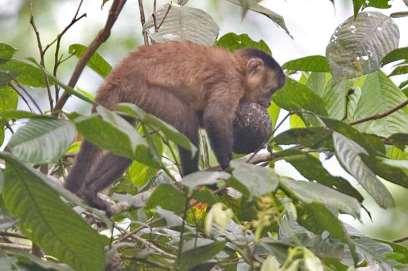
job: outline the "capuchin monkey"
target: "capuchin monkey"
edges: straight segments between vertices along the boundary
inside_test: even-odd
[[[124,102],[135,104],[147,112],[152,114],[173,126],[190,139],[198,147],[199,139],[198,133],[200,126],[206,130],[213,150],[221,168],[226,170],[232,157],[233,145],[233,123],[240,103],[255,103],[265,108],[270,104],[272,94],[284,84],[285,76],[279,64],[269,55],[257,49],[241,49],[232,53],[222,48],[204,46],[188,42],[170,42],[141,47],[127,57],[114,69],[97,92],[96,102],[110,109],[114,109],[115,104]],[[108,210],[106,203],[98,197],[97,193],[110,185],[121,176],[130,164],[130,160],[99,149],[85,139],[82,144],[74,164],[66,180],[66,188],[84,198],[88,203],[97,208]],[[180,147],[179,154],[183,176],[198,170],[198,154],[193,157],[191,152]]]

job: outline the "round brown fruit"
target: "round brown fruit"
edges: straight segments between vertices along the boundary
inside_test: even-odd
[[[265,143],[271,135],[272,129],[271,121],[267,112],[265,108],[258,104],[254,103],[241,103],[238,109],[234,123],[234,139],[233,150],[235,153],[244,154],[250,153],[255,151]]]

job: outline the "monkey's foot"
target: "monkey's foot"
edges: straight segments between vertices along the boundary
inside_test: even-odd
[[[107,216],[111,216],[112,214],[112,204],[106,200],[103,199],[98,196],[96,192],[83,190],[80,193],[81,198],[82,198],[92,207],[105,211]]]

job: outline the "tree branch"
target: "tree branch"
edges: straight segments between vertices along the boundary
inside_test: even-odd
[[[80,76],[86,65],[92,56],[100,46],[103,43],[110,37],[111,30],[119,15],[123,7],[127,0],[114,0],[110,9],[109,14],[104,27],[96,36],[78,62],[70,79],[67,85],[73,89],[78,81]],[[58,113],[63,107],[70,96],[69,92],[65,92],[57,102],[54,108],[54,114],[58,114]]]
[[[143,0],[138,0],[140,16],[140,20],[142,28],[142,32],[144,40],[144,44],[146,45],[149,45],[149,42],[146,30],[145,29],[145,16],[143,4]]]
[[[403,102],[395,107],[387,111],[381,113],[375,114],[375,115],[360,119],[352,122],[348,124],[353,125],[354,125],[369,121],[374,120],[380,119],[385,117],[401,109],[407,105],[408,105],[408,99]]]

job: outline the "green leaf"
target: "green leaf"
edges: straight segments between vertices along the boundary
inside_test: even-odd
[[[287,130],[279,134],[273,138],[273,142],[280,145],[300,145],[305,147],[314,148],[322,146],[326,146],[331,145],[330,141],[330,137],[332,132],[328,129],[323,127],[310,127],[306,128],[296,128]]]
[[[194,270],[193,266],[194,267],[202,263],[211,259],[216,255],[223,250],[225,246],[225,242],[216,241],[202,246],[195,247],[195,248],[183,251],[179,259],[179,266],[177,270],[184,271],[190,270]]]
[[[333,142],[336,152],[336,156],[342,165],[362,186],[374,199],[382,208],[392,208],[395,204],[391,194],[380,180],[379,181],[374,173],[363,161],[360,154],[369,154],[362,147],[352,140],[337,132],[333,132]]]
[[[338,218],[328,209],[324,205],[320,203],[309,203],[311,204],[306,204],[299,209],[299,217],[298,222],[309,230],[319,235],[326,231],[334,238],[347,243],[352,253],[356,264],[358,261],[358,255],[357,257],[355,246],[348,235],[343,225]]]
[[[3,113],[5,111],[11,110],[15,110],[17,108],[18,100],[18,96],[14,90],[11,87],[5,86],[1,87],[0,88],[0,114]],[[0,116],[0,118],[2,118],[1,115]]]
[[[295,181],[289,178],[281,177],[280,182],[282,189],[290,195],[292,195],[296,198],[305,203],[312,203],[314,202],[321,203],[328,207],[351,215],[355,217],[360,217],[360,205],[358,201],[354,198],[336,191],[332,189],[317,183],[308,182],[304,181]]]
[[[74,125],[70,122],[66,120],[48,119],[32,119],[25,125],[19,129],[17,131],[11,138],[8,146],[13,154],[22,161],[37,164],[43,164],[57,160],[62,155],[75,139],[76,133]]]
[[[95,52],[87,63],[88,66],[98,74],[103,77],[105,77],[111,72],[112,68],[111,66],[99,53]],[[69,46],[69,52],[70,54],[74,54],[76,57],[81,58],[86,51],[87,47],[81,44],[73,44]]]
[[[150,167],[139,162],[135,161],[134,160],[128,169],[125,176],[131,183],[139,188],[143,187],[148,183],[151,178],[155,176],[158,170],[156,168]]]
[[[306,86],[291,79],[287,78],[285,86],[276,92],[272,97],[274,102],[281,107],[287,110],[292,111],[296,111],[305,110],[313,112],[319,115],[327,116],[327,112],[324,106],[324,103],[322,99]]]
[[[279,178],[270,168],[266,167],[262,167],[246,163],[239,161],[235,160],[231,162],[231,166],[233,169],[232,175],[242,184],[249,190],[252,196],[261,196],[267,193],[273,192],[277,189],[279,182]]]
[[[94,114],[88,117],[80,117],[75,120],[76,127],[81,134],[88,140],[101,148],[109,150],[115,154],[140,161],[140,157],[137,153],[146,151],[148,147],[147,143],[144,138],[142,138],[131,124],[117,114],[98,105],[97,109],[98,115]]]
[[[28,118],[29,119],[33,118],[46,119],[51,119],[51,117],[49,116],[43,115],[39,115],[28,111],[12,110],[8,110],[4,111],[0,111],[0,119],[9,120],[15,120]]]
[[[146,204],[145,209],[154,209],[159,206],[164,209],[172,211],[177,214],[183,213],[186,203],[186,198],[184,194],[177,189],[173,185],[167,184],[160,184],[153,192],[149,198]]]
[[[81,216],[76,213],[63,202],[55,191],[47,185],[46,177],[21,163],[11,156],[5,153],[0,153],[1,158],[6,160],[5,181],[3,196],[6,208],[15,216],[19,219],[20,228],[24,233],[28,237],[36,244],[40,246],[46,253],[72,266],[75,270],[92,271],[92,270],[99,271],[104,269],[105,262],[104,247],[107,243],[105,238],[101,236],[88,225],[84,221]]]
[[[292,37],[289,32],[288,28],[287,28],[283,17],[280,15],[269,9],[262,6],[262,5],[258,4],[259,0],[227,0],[227,1],[239,6],[243,7],[243,15],[245,15],[248,9],[249,10],[250,10],[264,15],[270,19],[285,31],[288,35]]]
[[[281,109],[279,106],[277,106],[273,101],[269,107],[268,107],[267,111],[272,124],[272,129],[276,126],[279,116]]]
[[[282,158],[293,166],[306,178],[311,181],[317,181],[317,182],[340,192],[356,198],[359,202],[363,202],[363,198],[361,194],[345,179],[341,177],[336,176],[332,176],[323,166],[319,159],[310,154],[299,151],[292,151],[292,155],[286,156]]]
[[[14,54],[17,50],[13,47],[12,46],[5,43],[1,43],[0,41],[0,63],[7,61],[12,58]]]
[[[192,190],[198,186],[215,184],[216,183],[217,183],[219,179],[226,180],[230,178],[230,174],[226,173],[227,172],[215,171],[200,171],[188,175],[183,178],[182,181],[183,185],[187,186],[188,187]]]
[[[398,27],[391,18],[378,12],[373,12],[363,12],[354,17],[350,17],[336,29],[332,36],[329,44],[326,50],[326,55],[329,61],[333,76],[336,81],[348,78],[355,78],[375,71],[379,69],[383,57],[389,52],[397,48],[400,36]]]
[[[321,118],[327,127],[343,135],[352,140],[365,149],[369,153],[372,155],[384,155],[385,151],[384,143],[376,137],[374,137],[360,133],[357,129],[343,122],[336,120],[325,118]]]
[[[377,175],[395,184],[399,185],[403,187],[408,188],[408,176],[404,171],[399,168],[395,166],[392,166],[386,163],[383,163],[381,159],[375,158],[365,155],[360,155],[360,156],[364,163]]]
[[[320,72],[330,72],[330,67],[328,62],[325,56],[315,55],[311,56],[308,56],[293,60],[286,62],[282,67],[285,69],[295,71],[299,71]]]
[[[355,111],[349,116],[351,122],[379,114],[395,108],[408,98],[401,91],[383,72],[380,71],[367,75],[363,85],[361,88],[361,95],[357,102]],[[408,129],[408,106],[392,114],[380,119],[369,121],[356,125],[359,131],[385,137],[387,137],[395,133],[405,133]]]
[[[216,45],[220,47],[222,47],[231,51],[234,51],[238,49],[249,48],[253,48],[258,49],[270,55],[271,55],[271,51],[270,49],[264,40],[255,41],[248,36],[248,34],[238,34],[231,32],[226,34],[218,39]]]
[[[381,64],[384,65],[388,64],[392,62],[402,60],[407,60],[408,62],[408,47],[404,47],[402,48],[398,48],[386,54],[382,60]]]
[[[389,75],[389,77],[394,76],[406,74],[408,73],[408,65],[400,65],[396,67]]]
[[[7,72],[14,78],[22,84],[33,87],[45,87],[47,82],[45,78],[44,73],[37,67],[32,65],[25,62],[20,61],[12,59],[8,61],[0,64],[0,71]],[[52,78],[48,78],[49,84],[53,84],[54,80]]]
[[[372,0],[368,1],[364,0],[353,0],[354,14],[354,16],[357,16],[358,12],[363,8],[363,9],[367,7],[372,7],[384,9],[391,7],[390,1],[386,0]]]

